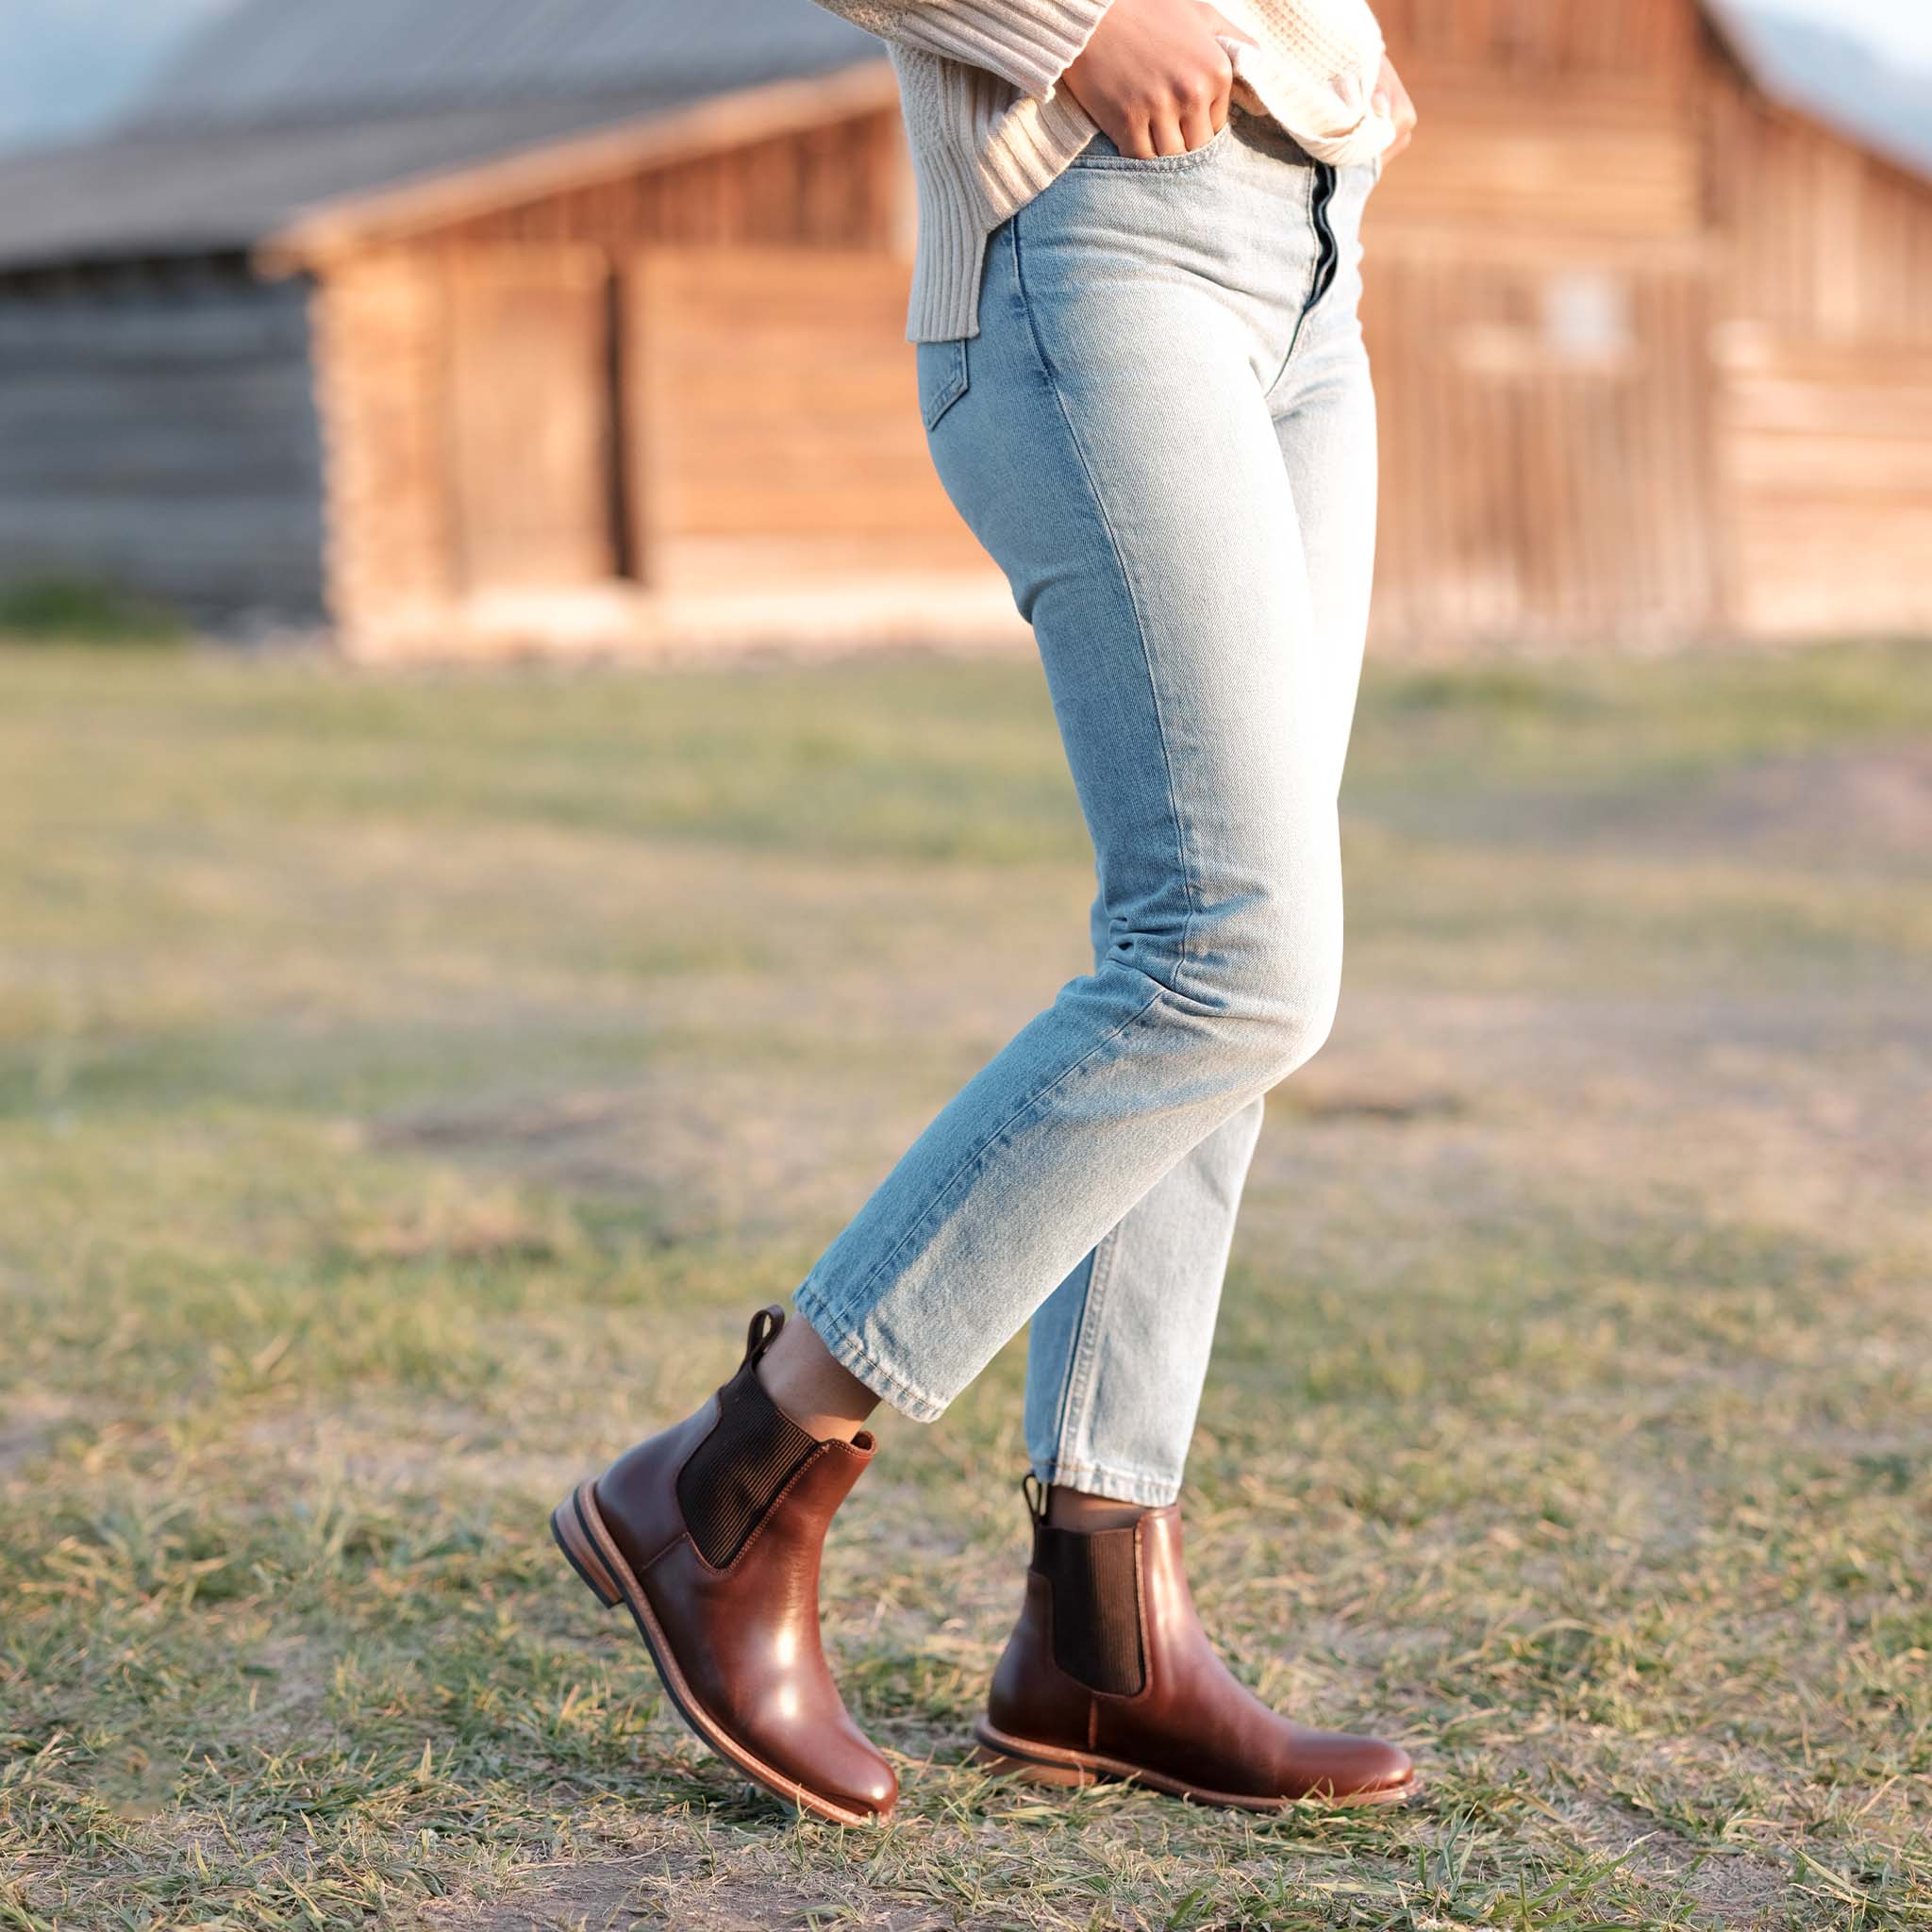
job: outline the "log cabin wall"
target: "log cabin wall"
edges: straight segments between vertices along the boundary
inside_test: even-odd
[[[1424,146],[1390,169],[1369,203],[1364,323],[1380,399],[1384,478],[1375,621],[1379,637],[1423,648],[1496,639],[1553,642],[1696,633],[1717,619],[1720,541],[1713,525],[1708,326],[1711,259],[1696,101],[1705,45],[1693,8],[1678,0],[1555,6],[1509,0],[1386,0],[1379,10],[1391,52],[1423,112]]]
[[[1798,636],[1843,629],[1910,630],[1932,628],[1932,186],[1767,103],[1728,65],[1714,65],[1708,100],[1712,192],[1724,238],[1714,351],[1727,614],[1740,627],[1757,634]]]
[[[1384,641],[1427,649],[1499,641],[1565,642],[1932,623],[1922,532],[1932,463],[1932,188],[1762,100],[1686,0],[1381,0],[1384,29],[1424,114],[1425,141],[1371,197],[1365,326],[1380,392],[1384,489],[1375,624]],[[912,216],[897,112],[870,105],[822,124],[442,213],[420,233],[333,260],[318,300],[323,412],[329,434],[333,601],[346,618],[512,584],[626,578],[658,589],[985,567],[932,477],[918,425],[902,317]]]
[[[620,260],[650,243],[721,245],[725,243],[886,250],[909,246],[905,141],[896,110],[881,110],[596,181],[449,223],[424,244],[448,249],[515,242],[589,242]]]
[[[409,252],[384,249],[336,262],[318,281],[313,304],[315,388],[325,455],[327,517],[324,558],[331,613],[352,635],[406,611],[441,605],[458,592],[456,543],[445,452],[444,304],[439,279],[428,260]]]
[[[323,460],[309,379],[310,322],[305,285],[258,283],[238,259],[135,267],[17,275],[0,282],[0,579],[53,575],[103,579],[212,618],[251,610],[310,623],[322,615]]]
[[[348,251],[323,274],[318,382],[331,452],[331,604],[350,628],[480,591],[542,585],[561,590],[625,576],[654,590],[791,575],[891,574],[985,568],[930,471],[915,407],[911,350],[903,338],[909,270],[909,181],[897,113],[879,111],[490,208],[367,254]]]
[[[636,553],[656,559],[652,583],[670,590],[860,576],[873,573],[956,575],[991,570],[935,477],[916,407],[912,351],[903,339],[908,290],[904,258],[874,251],[656,247],[638,255],[626,287],[629,490]]]

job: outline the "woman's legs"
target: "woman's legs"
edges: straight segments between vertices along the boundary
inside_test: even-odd
[[[977,339],[921,349],[922,399],[942,476],[1032,617],[1099,866],[1096,962],[954,1099],[800,1287],[798,1304],[818,1334],[769,1308],[753,1318],[740,1370],[691,1415],[633,1448],[553,1512],[553,1530],[573,1569],[606,1607],[626,1606],[677,1709],[732,1764],[817,1815],[855,1824],[891,1812],[894,1776],[840,1703],[820,1646],[816,1579],[824,1527],[874,1453],[862,1422],[879,1394],[929,1418],[1096,1247],[1111,1276],[1087,1269],[1065,1363],[1075,1373],[1090,1328],[1091,1373],[1054,1376],[1055,1425],[1131,1498],[1178,1474],[1260,1094],[1318,1045],[1332,1014],[1340,959],[1340,888],[1334,803],[1355,668],[1324,608],[1353,491],[1341,468],[1373,443],[1358,350],[1335,325],[1311,334],[1324,271],[1310,171],[1280,141],[1224,138],[1192,157],[1079,164],[993,239]],[[1051,1781],[1124,1774],[1210,1800],[1267,1808],[1310,1794],[1380,1801],[1408,1783],[1407,1757],[1376,1740],[1307,1730],[1265,1709],[1224,1670],[1194,1619],[1180,1561],[1178,1511],[1058,1486],[1037,1524],[1025,1603],[978,1734],[986,1747]],[[1141,1396],[1159,1420],[1151,1439],[1134,1434]]]
[[[1008,576],[1037,635],[1065,746],[1095,847],[1108,935],[1095,971],[1074,980],[949,1104],[801,1284],[797,1306],[835,1357],[869,1387],[916,1417],[935,1417],[1083,1257],[1171,1168],[1316,1050],[1332,1019],[1341,960],[1331,665],[1324,663],[1298,515],[1268,392],[1289,363],[1318,260],[1306,201],[1311,173],[1224,137],[1209,148],[1164,161],[1077,165],[993,236],[989,249],[978,338],[921,348],[921,370],[934,455],[948,491]]]
[[[1197,1411],[1243,1181],[1261,1124],[1262,1102],[1257,1098],[1185,1154],[1076,1266],[1033,1316],[1028,1355],[1024,1432],[1033,1472],[1044,1483],[1148,1505],[1170,1503],[1177,1492]],[[1324,719],[1318,750],[1339,789],[1359,677],[1373,574],[1376,481],[1374,396],[1356,317],[1358,223],[1372,177],[1362,169],[1342,174],[1328,213],[1341,253],[1333,283],[1312,309],[1271,394],[1279,446],[1296,511],[1309,594],[1315,670],[1311,684]],[[1091,913],[1097,959],[1108,940],[1105,895],[1098,895]]]

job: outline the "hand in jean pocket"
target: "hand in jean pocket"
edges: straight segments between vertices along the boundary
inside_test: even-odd
[[[1224,41],[1254,46],[1253,38],[1203,0],[1113,0],[1084,48],[1065,71],[1060,81],[1124,158],[1143,158],[1190,153],[1207,144],[1225,125],[1236,70]]]

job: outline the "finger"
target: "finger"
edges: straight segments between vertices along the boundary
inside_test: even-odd
[[[1122,156],[1133,158],[1152,158],[1157,152],[1149,126],[1143,123],[1125,124],[1120,129],[1107,128],[1108,133]]]
[[[1188,144],[1182,131],[1178,109],[1169,108],[1156,118],[1149,130],[1154,153],[1158,156],[1173,156],[1188,153]]]
[[[1205,103],[1183,109],[1180,119],[1180,129],[1185,146],[1183,151],[1191,152],[1206,145],[1220,129],[1225,119],[1224,103],[1217,119],[1212,104]]]
[[[1229,59],[1223,62],[1217,74],[1214,91],[1209,105],[1209,120],[1213,131],[1219,132],[1226,125],[1231,108],[1231,97],[1237,75],[1233,61]]]

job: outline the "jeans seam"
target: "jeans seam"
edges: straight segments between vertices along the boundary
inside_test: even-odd
[[[1108,1289],[1111,1281],[1121,1226],[1118,1222],[1097,1243],[1075,1328],[1063,1397],[1054,1434],[1056,1466],[1062,1462],[1079,1420],[1085,1418]]]
[[[1172,755],[1141,603],[1119,538],[1101,494],[1052,362],[1041,341],[1025,284],[1019,218],[1009,224],[1015,285],[1028,334],[1087,485],[1089,496],[1104,528],[1115,568],[1126,594],[1142,658],[1161,756],[1163,775],[1174,831],[1176,862],[1187,904],[1174,971],[1176,981],[1187,980],[1192,933],[1198,911],[1185,824],[1174,780]]]
[[[987,1153],[1019,1123],[1135,1024],[1159,1001],[1169,990],[1156,981],[1153,991],[1142,1006],[1113,1027],[1084,1055],[1019,1105],[967,1155],[932,1198],[924,1214],[911,1224],[889,1252],[877,1261],[834,1312],[820,1296],[815,1298],[842,1331],[858,1326],[847,1310],[866,1301],[875,1281],[889,1269],[919,1230],[929,1223],[966,1176],[980,1164]],[[803,1293],[810,1279],[798,1291]]]
[[[1290,341],[1277,370],[1262,391],[1264,404],[1271,404],[1288,373],[1302,337],[1309,310],[1313,307],[1315,283],[1319,279],[1321,264],[1319,253],[1311,270],[1308,293],[1298,310],[1291,329]],[[1307,192],[1303,217],[1312,232],[1314,226],[1315,194],[1318,170],[1311,164],[1305,171],[1307,181]]]
[[[1080,1295],[1080,1310],[1073,1324],[1073,1337],[1066,1348],[1054,1404],[1048,1434],[1057,1450],[1061,1437],[1077,1355],[1077,1341],[1091,1287],[1093,1271],[1099,1264],[1099,1242],[1085,1257],[1086,1273]]]
[[[1067,1463],[1056,1459],[1047,1472],[1035,1471],[1045,1483],[1077,1487],[1080,1480],[1098,1478],[1137,1492],[1132,1499],[1155,1507],[1164,1507],[1177,1497],[1182,1484],[1178,1475],[1136,1469],[1128,1465],[1103,1463]]]

